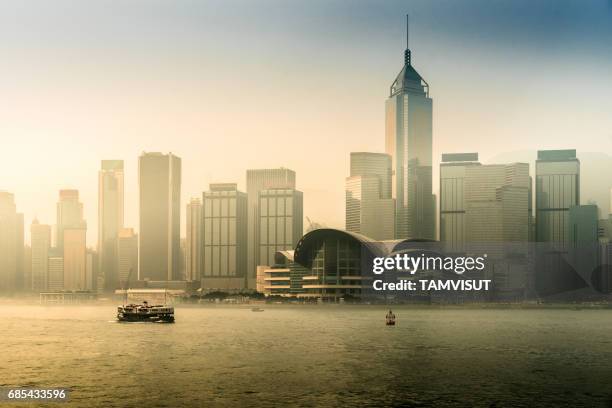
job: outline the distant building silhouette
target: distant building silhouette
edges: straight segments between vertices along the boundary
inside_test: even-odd
[[[67,228],[75,228],[79,229],[84,227],[85,223],[83,216],[83,205],[79,200],[79,194],[78,190],[72,189],[64,189],[59,191],[59,200],[57,204],[56,237],[56,247],[61,250],[63,250],[64,240],[64,230]]]
[[[98,250],[99,272],[103,275],[105,288],[112,290],[119,288],[118,263],[118,235],[124,221],[124,165],[122,160],[102,160],[98,178]]]
[[[202,267],[201,269],[202,247],[202,201],[198,198],[192,198],[186,207],[186,232],[185,255],[185,264],[186,280],[193,281],[201,280]]]
[[[135,233],[133,228],[123,228],[119,231],[118,238],[118,264],[119,287],[123,288],[130,287],[129,283],[137,280],[138,266],[138,235]]]
[[[171,153],[165,154],[156,152],[150,153],[145,152],[139,158],[139,189],[140,193],[139,255],[139,268],[138,279],[156,281],[176,280],[181,279],[180,266],[180,203],[181,181],[181,159]]]
[[[48,262],[51,246],[51,226],[42,224],[35,218],[31,226],[31,282],[30,287],[35,293],[49,290],[49,279]]]
[[[0,191],[0,292],[12,292],[22,287],[23,267],[23,215],[17,212],[13,194],[5,191]]]

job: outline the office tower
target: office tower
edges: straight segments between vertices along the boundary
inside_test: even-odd
[[[440,166],[440,232],[439,239],[443,243],[446,250],[450,252],[462,252],[465,250],[466,234],[466,210],[465,187],[466,169],[475,166],[480,166],[478,159],[478,153],[452,153],[450,154],[442,154],[442,160]]]
[[[31,289],[35,292],[41,292],[49,289],[48,261],[50,248],[51,248],[51,228],[49,225],[41,224],[35,218],[31,226]]]
[[[0,291],[13,291],[17,289],[18,281],[18,256],[18,241],[20,235],[18,229],[18,218],[13,194],[5,191],[0,191]]]
[[[383,153],[351,152],[350,176],[346,178],[346,208],[345,212],[346,222],[345,226],[347,231],[359,233],[375,240],[386,240],[395,238],[395,204],[391,196],[391,156]]]
[[[571,263],[571,254],[567,252],[570,246],[569,221],[569,208],[580,204],[580,163],[576,156],[576,150],[546,150],[538,152],[538,158],[536,162],[536,179],[535,183],[536,205],[536,227],[535,238],[538,243],[536,247],[535,286],[537,293],[542,296],[566,293],[587,286],[585,280]]]
[[[134,233],[133,228],[123,228],[119,231],[118,238],[118,266],[119,288],[125,288],[129,287],[129,283],[134,281],[137,279],[138,267],[138,235]]]
[[[404,66],[390,88],[390,95],[386,102],[386,151],[392,158],[392,196],[395,200],[395,236],[399,239],[412,238],[435,239],[435,199],[432,193],[432,100],[429,96],[429,86],[411,65],[411,50],[407,48],[404,55]]]
[[[259,263],[259,246],[258,242],[259,232],[257,229],[258,225],[258,213],[259,191],[269,189],[295,189],[296,185],[296,177],[295,172],[289,169],[281,168],[275,169],[259,169],[247,170],[248,219],[247,240],[248,249],[247,262],[247,271],[248,287],[255,290],[256,282],[256,267]]]
[[[185,263],[186,279],[190,281],[196,281],[201,279],[201,255],[202,211],[202,201],[198,198],[192,198],[186,208],[186,232],[185,255]]]
[[[536,241],[541,242],[556,242],[559,248],[563,248],[569,237],[567,231],[569,212],[570,206],[580,205],[580,163],[576,156],[576,150],[547,150],[538,152],[538,158],[536,162]]]
[[[28,289],[29,284],[27,286],[24,274],[24,251],[25,247],[24,238],[24,218],[23,213],[16,213],[16,253],[15,251],[16,258],[16,288],[21,290]]]
[[[268,189],[259,191],[259,221],[258,225],[259,235],[259,262],[263,265],[273,265],[275,253],[282,250],[293,250],[303,234],[303,196],[302,192],[292,189]]]
[[[52,249],[49,254],[48,267],[48,290],[56,292],[64,290],[64,266],[63,257],[58,249]]]
[[[112,290],[118,288],[118,236],[119,230],[123,227],[124,217],[124,164],[122,160],[102,160],[98,178],[98,270],[104,280],[104,288]]]
[[[65,227],[63,231],[63,259],[64,271],[63,278],[64,290],[72,291],[77,290],[87,290],[86,269],[86,227]]]
[[[380,182],[380,198],[387,199],[392,197],[392,160],[391,156],[385,153],[363,152],[350,152],[350,177],[359,176],[377,176]]]
[[[529,188],[529,165],[525,163],[495,165],[473,165],[465,167],[464,190],[465,216],[465,243],[462,248],[467,252],[481,256],[486,255],[485,269],[480,275],[484,275],[493,280],[496,290],[495,295],[498,300],[523,300],[530,282],[528,258],[529,220],[528,208]]]
[[[525,163],[495,165],[474,165],[465,167],[465,198],[465,217],[466,223],[465,230],[466,242],[483,247],[490,243],[521,243],[519,248],[526,249],[529,233],[528,201],[529,193],[529,165]]]
[[[64,234],[64,230],[67,228],[82,228],[84,224],[83,213],[83,205],[79,201],[79,194],[78,190],[69,189],[65,189],[59,191],[59,200],[57,204],[56,241],[56,247],[63,250]]]
[[[244,289],[246,282],[247,250],[247,194],[238,191],[236,183],[220,183],[216,184],[210,184],[209,191],[203,193],[202,208],[203,227],[202,232],[202,243],[203,249],[202,284],[204,288],[229,289]]]
[[[161,153],[142,153],[139,159],[140,219],[139,246],[139,268],[138,279],[157,281],[180,279],[180,200],[181,178],[181,159],[171,153],[165,155]]]
[[[599,230],[598,209],[597,205],[578,205],[569,207],[568,216],[568,229],[567,234],[569,243],[568,247],[571,263],[578,272],[587,282],[591,280],[591,275],[598,263],[599,245]]]
[[[32,290],[32,275],[31,271],[32,269],[31,246],[26,244],[24,245],[23,258],[23,274],[24,288],[27,292]]]
[[[96,289],[96,279],[99,274],[98,272],[98,268],[100,264],[97,251],[91,249],[87,249],[86,252],[85,285],[85,290],[92,290]]]

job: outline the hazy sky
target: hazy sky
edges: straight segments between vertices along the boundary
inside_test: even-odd
[[[81,193],[89,228],[88,242],[95,245],[97,230],[97,174],[101,159],[124,159],[126,167],[126,225],[137,227],[137,156],[143,151],[172,151],[183,159],[182,202],[199,195],[212,182],[237,182],[244,190],[246,168],[289,167],[297,172],[298,188],[304,191],[306,216],[331,226],[344,227],[344,186],[350,151],[384,151],[384,103],[391,83],[401,68],[405,43],[404,13],[410,13],[413,64],[430,85],[434,104],[434,162],[436,166],[441,152],[479,151],[483,160],[507,151],[546,148],[568,148],[612,154],[612,1],[580,1],[331,1],[152,1],[17,0],[0,2],[0,93],[0,133],[2,152],[0,163],[0,189],[15,192],[18,210],[25,213],[26,230],[35,214],[44,223],[54,224],[58,189],[77,188]]]

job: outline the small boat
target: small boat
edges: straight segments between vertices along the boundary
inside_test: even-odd
[[[131,304],[120,306],[118,307],[117,316],[117,320],[121,322],[143,322],[166,323],[174,323],[174,307],[166,305],[149,305],[147,301],[145,301],[141,304]]]
[[[387,327],[388,326],[395,326],[396,320],[396,318],[394,314],[390,309],[385,319]]]
[[[252,310],[250,311],[255,312],[262,312],[265,310],[259,307],[254,307],[250,309]]]

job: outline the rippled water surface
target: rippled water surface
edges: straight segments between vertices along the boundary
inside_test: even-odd
[[[0,310],[2,352],[0,356],[0,385],[30,387],[69,387],[72,391],[69,403],[48,406],[127,407],[235,406],[376,406],[382,405],[429,406],[611,406],[612,396],[612,310],[517,310],[395,309],[399,325],[390,328],[384,325],[384,308],[362,306],[266,306],[263,313],[254,313],[247,307],[177,307],[177,324],[125,324],[113,322],[115,306],[3,306]]]

